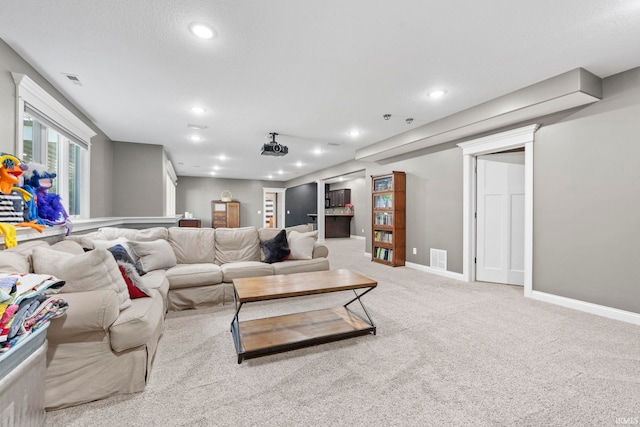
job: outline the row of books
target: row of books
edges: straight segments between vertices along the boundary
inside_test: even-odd
[[[384,194],[386,195],[375,196],[374,199],[374,208],[392,208],[393,206],[393,196],[390,194]]]
[[[387,213],[375,213],[375,217],[374,222],[377,225],[393,225],[393,214]]]
[[[391,262],[393,258],[393,250],[391,249],[384,248],[378,247],[374,247],[374,257],[378,259],[380,259]]]
[[[385,179],[380,179],[374,180],[374,191],[380,191],[391,190],[392,188],[392,179],[390,178],[383,178]]]
[[[376,242],[391,243],[392,243],[393,233],[388,231],[374,231],[374,239]]]

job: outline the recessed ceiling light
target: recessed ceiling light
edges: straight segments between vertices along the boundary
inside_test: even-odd
[[[278,174],[283,175],[284,171],[283,170],[279,170],[278,173]]]
[[[200,106],[194,106],[190,108],[193,113],[199,114],[203,114],[202,113],[206,112],[206,109]]]
[[[353,130],[349,132],[349,135],[352,137],[356,137],[360,135],[360,131],[356,130]]]
[[[201,140],[201,137],[198,135],[191,135],[190,138],[191,141],[197,142]]]
[[[215,165],[214,164],[213,168],[215,171],[219,170],[219,166]]]
[[[270,174],[266,177],[268,177],[268,179],[272,179],[274,177]]]
[[[205,24],[201,23],[192,23],[189,27],[190,31],[195,35],[200,38],[205,39],[210,39],[214,37],[215,33],[211,27]]]
[[[322,152],[323,151],[319,148],[316,148],[313,153],[316,155],[320,155]]]
[[[297,168],[302,167],[302,165],[303,165],[301,161],[298,161],[296,164],[296,166],[299,167]]]
[[[224,154],[220,154],[222,155],[219,155],[219,159],[222,161],[226,160],[226,156]]]
[[[437,89],[439,90],[434,90],[428,93],[428,96],[433,99],[437,99],[443,96],[446,92],[445,90]]]
[[[216,172],[215,171],[211,171],[210,174],[211,175],[216,175]]]

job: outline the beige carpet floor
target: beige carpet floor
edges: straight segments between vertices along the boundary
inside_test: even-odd
[[[364,256],[364,240],[328,239],[331,268],[348,268],[377,280],[380,286],[363,298],[377,326],[379,333],[249,360],[238,365],[229,326],[233,313],[233,306],[169,313],[145,392],[117,397],[47,413],[47,426],[397,426],[584,426],[617,425],[640,419],[640,327],[524,298],[521,287],[484,283],[467,283],[406,268],[392,268],[373,263]],[[245,305],[242,319],[327,307],[346,302],[349,293],[337,293]]]

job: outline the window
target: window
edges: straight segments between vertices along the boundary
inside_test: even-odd
[[[49,191],[60,195],[63,205],[70,216],[89,218],[89,162],[90,138],[96,134],[79,119],[25,75],[13,73],[18,91],[18,100],[19,128],[16,146],[16,156],[26,163],[33,162],[46,165],[47,171],[56,173],[57,177],[53,182],[53,186]]]

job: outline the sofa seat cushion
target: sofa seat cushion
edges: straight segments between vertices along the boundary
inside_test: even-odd
[[[203,286],[221,283],[223,280],[223,275],[221,267],[213,263],[200,263],[196,264],[179,264],[167,270],[165,274],[170,284],[170,289],[188,288],[192,287]]]
[[[166,277],[166,270],[153,270],[143,276],[139,276],[145,288],[150,289],[154,289],[158,291],[163,298],[166,298],[167,294],[169,291],[169,282]]]
[[[176,256],[178,264],[214,263],[215,258],[215,229],[211,228],[202,228],[172,227],[168,229],[168,240]]]
[[[236,262],[224,264],[221,266],[223,275],[223,280],[228,283],[233,281],[233,279],[248,277],[266,276],[274,274],[273,264],[269,264],[256,261],[245,261],[243,262]]]
[[[164,324],[164,306],[163,299],[157,291],[151,290],[151,298],[141,298],[132,300],[132,306],[127,309],[122,311],[110,329],[111,347],[114,351],[119,352],[148,344],[151,339],[157,332],[159,328],[163,328]]]
[[[228,263],[232,263],[246,261],[260,261],[260,243],[258,231],[255,227],[244,227],[242,228],[218,228],[215,232],[215,241],[216,263],[220,265]]]
[[[289,274],[307,272],[329,270],[329,260],[325,258],[313,258],[315,259],[303,260],[288,260],[272,264],[274,268],[274,274],[278,275],[281,274]]]

